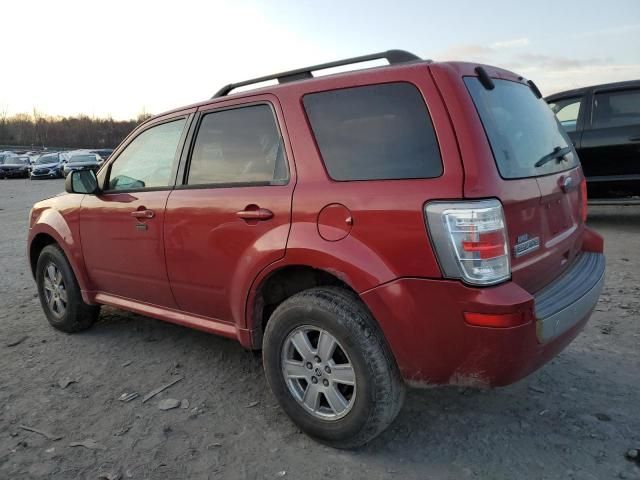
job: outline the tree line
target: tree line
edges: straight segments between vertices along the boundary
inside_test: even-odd
[[[25,113],[9,116],[4,112],[0,111],[0,145],[28,147],[34,148],[113,148],[119,144],[132,129],[151,116],[143,112],[135,119],[123,121],[117,121],[111,118],[96,118],[83,115],[69,117],[51,116],[43,115],[35,110],[32,114]]]

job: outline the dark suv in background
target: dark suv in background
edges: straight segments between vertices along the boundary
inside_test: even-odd
[[[590,197],[640,195],[640,80],[635,80],[587,87],[558,93],[547,97],[547,101],[571,139],[578,153],[587,182]]]

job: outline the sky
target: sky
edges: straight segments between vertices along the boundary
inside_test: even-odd
[[[237,1],[49,0],[3,0],[0,9],[1,54],[0,61],[0,116],[34,111],[49,115],[86,115],[127,119],[143,113],[156,113],[209,98],[222,84],[323,62],[390,49],[404,49],[434,61],[459,60],[487,63],[512,70],[535,81],[545,95],[566,89],[600,83],[640,78],[640,0],[540,0],[536,1],[512,0],[384,0],[325,1],[289,0]]]

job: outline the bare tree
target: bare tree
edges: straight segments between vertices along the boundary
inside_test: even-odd
[[[34,107],[31,114],[20,114],[9,116],[7,107],[1,107],[0,112],[0,144],[26,147],[36,145],[44,147],[93,148],[101,147],[108,148],[113,148],[137,125],[142,121],[146,120],[150,115],[143,111],[136,120],[116,121],[111,118],[100,118],[84,116],[70,117],[53,117],[44,115]]]

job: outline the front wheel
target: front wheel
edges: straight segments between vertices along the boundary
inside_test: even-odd
[[[39,256],[36,268],[36,281],[41,305],[49,322],[54,328],[68,333],[72,333],[87,329],[93,325],[99,316],[100,307],[84,303],[81,292],[71,267],[63,251],[56,245],[48,245],[42,251]]]
[[[266,327],[263,349],[263,362],[268,383],[285,411],[302,430],[319,441],[338,448],[353,448],[367,443],[390,425],[400,410],[404,399],[405,387],[393,357],[374,319],[359,298],[347,290],[334,287],[318,287],[301,292],[284,301],[273,313]]]

